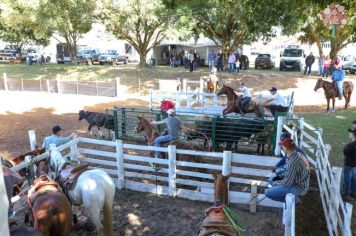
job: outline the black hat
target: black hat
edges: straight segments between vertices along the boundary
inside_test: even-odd
[[[282,133],[280,136],[280,141],[282,141],[287,138],[291,138],[291,135],[288,133]]]
[[[349,133],[351,133],[355,135],[356,135],[356,129],[348,129]]]
[[[52,129],[52,133],[54,134],[62,130],[62,128],[58,125],[54,126]]]
[[[277,91],[277,88],[275,87],[270,87],[272,88],[268,91]]]

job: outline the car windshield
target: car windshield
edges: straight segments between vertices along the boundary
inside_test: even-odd
[[[106,54],[112,55],[115,55],[116,54],[116,50],[108,50],[107,49]]]
[[[303,54],[303,50],[301,49],[285,49],[283,53],[283,56],[286,57],[301,57]]]
[[[94,50],[83,50],[79,52],[82,54],[92,54],[90,53]]]
[[[259,53],[258,58],[270,58],[271,57],[270,54],[260,54]]]

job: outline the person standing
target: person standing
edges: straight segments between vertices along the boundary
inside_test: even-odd
[[[306,57],[305,64],[306,64],[304,74],[305,76],[307,73],[307,69],[308,71],[308,75],[310,75],[311,71],[312,64],[315,62],[315,59],[312,52],[311,52],[309,56]]]
[[[191,52],[189,55],[189,64],[190,72],[193,72],[194,70],[194,55],[192,51]]]
[[[352,128],[353,129],[348,129],[349,133],[349,137],[351,141],[351,143],[347,144],[344,148],[343,152],[344,156],[344,165],[343,194],[343,198],[348,201],[350,200],[350,196],[356,199],[356,129]]]
[[[195,49],[194,50],[193,54],[194,58],[194,65],[193,63],[194,67],[194,70],[196,70],[196,69],[199,65],[199,59],[200,59],[199,55]]]
[[[224,56],[222,52],[222,50],[219,50],[218,54],[217,55],[217,71],[223,71],[224,65]]]
[[[214,51],[215,50],[211,50],[208,56],[208,58],[209,70],[213,70],[212,69],[215,65],[216,55]]]
[[[272,114],[274,116],[276,111],[279,112],[286,112],[288,111],[288,107],[286,102],[284,98],[278,93],[277,92],[277,88],[275,87],[273,87],[269,90],[273,98],[269,99],[263,103],[263,106],[269,110]]]
[[[331,60],[328,54],[325,58],[324,63],[323,75],[321,76],[324,78],[328,78],[330,72]]]
[[[285,202],[285,198],[288,193],[291,193],[295,195],[295,201],[297,205],[300,201],[299,196],[305,195],[309,189],[310,176],[309,169],[309,164],[308,160],[305,155],[301,153],[296,151],[296,146],[293,140],[289,138],[287,138],[282,141],[279,144],[289,159],[288,158],[288,163],[286,166],[286,170],[277,177],[273,178],[272,187],[265,190],[265,196],[275,201]]]
[[[235,54],[231,52],[228,59],[229,71],[231,73],[235,72],[234,71],[234,66],[236,59],[236,58]]]
[[[50,144],[56,144],[57,147],[64,144],[68,142],[73,138],[75,137],[75,133],[73,133],[69,136],[67,137],[63,137],[59,134],[62,129],[59,125],[55,125],[52,129],[52,135],[45,138],[43,143],[42,147],[48,149],[50,148]]]
[[[238,56],[235,62],[235,65],[237,74],[239,74],[240,66],[240,62]]]
[[[341,65],[337,65],[335,70],[334,71],[332,75],[332,80],[335,84],[336,83],[338,91],[338,99],[340,100],[342,99],[343,91],[343,82],[345,75],[345,71],[343,70],[342,69]]]
[[[325,57],[321,54],[318,60],[318,76],[321,76],[323,74],[323,70],[324,66]]]
[[[247,104],[251,101],[251,95],[248,88],[245,86],[243,82],[240,83],[240,87],[239,91],[241,91],[243,95],[242,94],[242,98],[239,103],[240,109],[240,113],[242,116],[245,115],[244,109]]]

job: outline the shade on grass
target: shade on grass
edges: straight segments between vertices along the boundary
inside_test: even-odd
[[[318,127],[323,128],[323,137],[324,143],[330,144],[332,147],[329,157],[329,159],[332,165],[342,167],[344,158],[342,152],[345,145],[352,141],[350,141],[347,129],[351,127],[351,122],[356,119],[356,109],[350,109],[348,110],[341,110],[334,113],[319,113],[299,114],[299,117],[304,117],[306,122],[317,128]]]

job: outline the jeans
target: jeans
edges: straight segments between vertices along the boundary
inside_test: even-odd
[[[242,99],[241,100],[239,106],[240,104],[240,112],[243,113],[244,113],[244,107],[251,101],[251,97],[246,97]]]
[[[343,94],[343,81],[335,81],[337,85],[339,93],[339,97],[341,97]]]
[[[323,73],[323,69],[324,69],[323,65],[318,65],[318,76],[321,76]]]
[[[284,107],[279,105],[268,105],[267,107],[271,112],[274,117],[276,111],[279,112],[286,112],[288,111],[288,107]]]
[[[214,60],[210,60],[208,61],[209,67],[210,71],[215,65],[215,61]]]
[[[308,69],[308,76],[311,72],[311,68],[312,64],[306,64],[304,72],[304,75],[306,75]]]
[[[331,68],[327,67],[324,67],[323,70],[323,75],[322,76],[327,78],[329,74],[329,69]]]
[[[234,65],[236,64],[232,63],[228,63],[229,67],[229,71],[230,73],[234,72]]]
[[[224,67],[224,66],[222,61],[218,61],[217,67],[217,71],[223,71]]]
[[[352,193],[356,193],[356,167],[352,167],[350,166],[344,165],[344,173],[343,188],[343,192],[345,195],[349,195]]]
[[[161,145],[161,143],[173,141],[171,140],[175,139],[169,134],[167,135],[165,135],[157,137],[154,141],[156,147],[160,147]],[[155,158],[159,158],[160,154],[160,152],[155,152]]]
[[[288,193],[291,193],[295,195],[295,200],[296,204],[299,203],[300,200],[297,194],[297,192],[295,188],[293,187],[286,187],[282,185],[279,185],[272,187],[265,190],[265,196],[275,201],[284,202],[285,202],[285,198]]]

